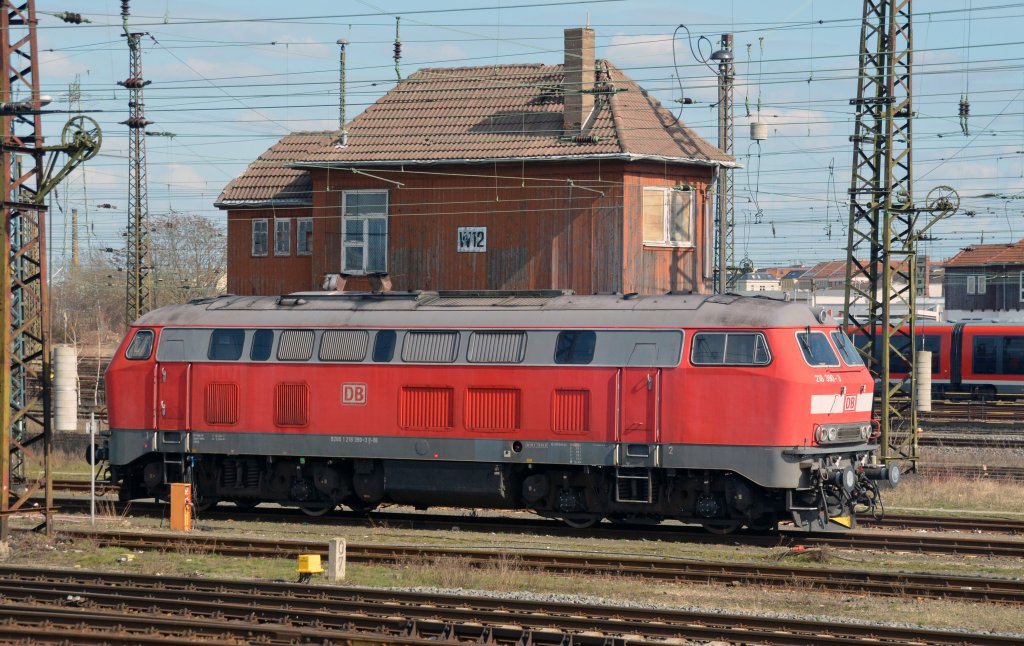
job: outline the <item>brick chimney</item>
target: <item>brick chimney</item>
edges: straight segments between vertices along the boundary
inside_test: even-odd
[[[594,98],[593,91],[595,79],[595,69],[594,30],[588,27],[567,29],[564,32],[564,135],[579,135],[582,127],[586,122],[594,107]]]

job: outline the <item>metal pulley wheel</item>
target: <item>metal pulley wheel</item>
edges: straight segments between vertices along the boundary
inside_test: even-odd
[[[69,120],[65,125],[62,131],[61,138],[62,146],[68,150],[80,150],[84,152],[82,161],[88,160],[96,156],[100,150],[102,139],[101,128],[95,120],[88,116],[80,115]]]

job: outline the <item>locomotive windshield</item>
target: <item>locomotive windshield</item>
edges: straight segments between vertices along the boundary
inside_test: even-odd
[[[821,332],[798,332],[797,338],[804,357],[808,364],[812,366],[839,366],[839,360],[826,335]]]
[[[848,366],[862,366],[863,362],[855,346],[849,337],[841,331],[838,330],[831,333],[832,338],[844,362]]]

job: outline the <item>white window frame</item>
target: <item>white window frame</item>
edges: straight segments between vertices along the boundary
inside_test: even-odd
[[[982,295],[987,292],[987,279],[985,274],[979,274],[977,277],[977,294]]]
[[[268,255],[269,249],[269,241],[268,218],[254,218],[251,222],[251,229],[252,233],[251,240],[251,255],[254,257],[264,257]],[[257,246],[258,235],[262,234],[262,250],[259,250]]]
[[[296,256],[307,256],[312,255],[313,218],[296,218]],[[304,235],[303,229],[306,229],[308,233]]]
[[[291,218],[274,218],[275,227],[274,230],[274,256],[291,256]],[[281,245],[282,237],[285,244]]]
[[[1019,273],[1019,302],[1024,304],[1024,270]]]
[[[357,190],[342,191],[342,251],[341,264],[342,272],[349,275],[364,275],[376,273],[386,273],[388,265],[389,210],[390,204],[389,190],[384,189],[363,189]],[[383,220],[385,232],[384,253],[384,268],[368,270],[366,264],[369,258],[369,220]],[[375,194],[383,194],[385,198],[384,212],[380,214],[374,214],[354,216],[346,215],[347,209],[348,196],[354,194]],[[359,242],[351,242],[346,239],[347,223],[351,220],[362,221],[363,240]],[[349,269],[346,260],[346,256],[348,248],[362,248],[363,254],[363,267],[359,269]]]
[[[663,215],[663,231],[661,240],[643,240],[644,246],[682,248],[693,248],[695,244],[694,217],[695,213],[696,191],[689,189],[681,190],[670,187],[644,187],[642,191],[657,191],[662,193]],[[672,217],[672,201],[671,197],[673,191],[688,193],[690,197],[688,213],[683,216],[688,220],[687,227],[689,240],[683,241],[672,241],[670,236]],[[644,200],[641,198],[640,213],[641,234],[644,235]]]

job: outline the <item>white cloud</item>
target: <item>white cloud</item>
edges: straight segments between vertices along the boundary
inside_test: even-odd
[[[176,188],[186,190],[204,189],[208,187],[209,181],[206,176],[190,165],[173,163],[162,168],[156,173],[152,173],[151,184],[169,185],[172,190]]]
[[[85,75],[89,73],[90,69],[85,60],[74,57],[58,52],[44,50],[38,54],[39,66],[39,75],[49,83],[56,79],[71,79],[77,74]]]

